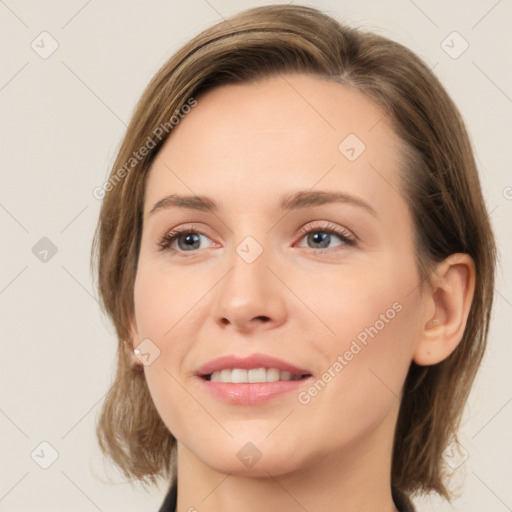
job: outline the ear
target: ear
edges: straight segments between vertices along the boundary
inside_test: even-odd
[[[136,322],[134,314],[130,319],[130,339],[125,343],[126,357],[128,358],[130,366],[134,369],[138,369],[143,367],[143,363],[138,359],[134,353],[134,349],[139,345],[139,336]]]
[[[434,272],[433,285],[425,288],[423,299],[425,307],[421,321],[420,334],[413,355],[413,360],[419,365],[434,365],[446,359],[456,348],[462,339],[473,298],[475,285],[475,268],[473,260],[467,253],[457,253],[450,256],[438,264]]]

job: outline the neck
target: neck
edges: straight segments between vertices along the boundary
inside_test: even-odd
[[[396,414],[390,414],[371,434],[340,450],[313,457],[308,465],[281,475],[269,468],[265,476],[254,477],[238,474],[234,471],[222,473],[209,466],[178,442],[178,483],[177,512],[199,511],[204,512],[232,512],[236,511],[253,512],[264,510],[271,512],[284,510],[291,512],[309,510],[319,510],[329,512],[397,512],[392,499],[390,480],[393,435],[389,435],[396,420]]]

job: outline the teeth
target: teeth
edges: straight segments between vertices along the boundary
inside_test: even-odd
[[[257,383],[274,382],[279,380],[284,381],[299,380],[302,376],[293,374],[287,371],[281,371],[276,368],[259,368],[250,370],[242,369],[225,369],[220,371],[216,371],[211,374],[210,380],[214,382],[235,383]]]
[[[267,374],[267,372],[265,368],[259,368],[257,369],[251,369],[247,371],[248,378],[248,382],[250,383],[267,382],[266,372]]]
[[[280,378],[280,372],[278,369],[274,368],[270,368],[266,370],[266,374],[267,382],[274,382],[279,380]]]
[[[234,383],[247,383],[248,381],[248,371],[244,369],[233,369],[231,373],[231,382]]]

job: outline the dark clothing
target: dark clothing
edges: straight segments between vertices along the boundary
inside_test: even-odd
[[[168,492],[162,505],[158,512],[175,512],[176,508],[177,496],[177,486],[174,482],[170,488],[169,492]]]
[[[394,502],[396,508],[401,512],[415,512],[415,508],[411,500],[406,494],[401,492],[396,489],[392,488],[392,498]]]
[[[415,508],[409,498],[404,494],[394,489],[392,491],[392,497],[396,507],[400,512],[415,512]],[[176,508],[177,494],[177,485],[173,484],[170,489],[161,507],[158,512],[175,512]]]

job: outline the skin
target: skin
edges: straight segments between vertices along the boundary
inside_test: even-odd
[[[134,294],[135,304],[132,333],[134,347],[148,337],[161,353],[144,371],[157,411],[178,442],[178,510],[223,511],[395,511],[390,486],[392,443],[403,384],[411,361],[432,365],[448,357],[462,337],[474,288],[474,266],[469,256],[461,254],[438,265],[433,286],[420,289],[414,253],[412,218],[404,198],[398,194],[399,143],[384,113],[367,97],[342,85],[302,74],[290,74],[249,84],[221,86],[198,98],[198,104],[177,126],[157,156],[146,182],[143,230]],[[220,355],[270,354],[310,370],[316,380],[350,348],[352,341],[398,302],[402,309],[305,405],[294,391],[257,405],[226,404],[209,394],[194,375],[199,366]],[[281,196],[300,190],[340,191],[358,197],[373,207],[375,215],[354,204],[332,203],[285,213],[278,208]],[[158,200],[170,194],[209,196],[220,205],[216,213],[172,207],[148,214]],[[192,224],[201,237],[197,247],[187,251],[185,235],[172,243],[174,249],[160,250],[158,242],[166,232]],[[313,237],[327,222],[357,237],[357,245],[348,245],[334,233],[323,247]],[[348,134],[356,134],[367,148],[353,163],[337,149]],[[250,235],[264,251],[249,264],[235,250]],[[236,454],[249,441],[262,453],[260,461],[248,468]],[[317,230],[310,234],[297,234],[301,227]]]

